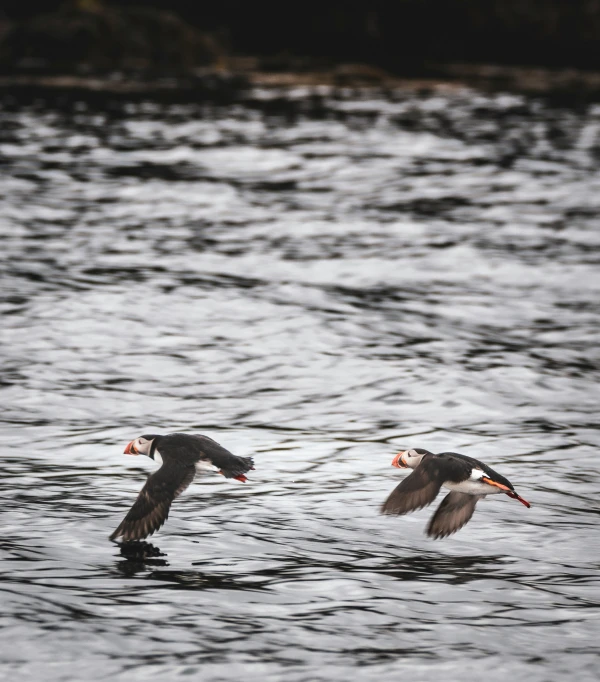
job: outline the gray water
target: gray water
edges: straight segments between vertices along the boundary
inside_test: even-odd
[[[7,679],[80,680],[317,680],[596,680],[600,660],[599,388],[600,105],[569,108],[511,95],[456,91],[421,93],[310,93],[259,89],[233,105],[3,99],[0,115],[0,204],[2,288],[0,654]],[[142,547],[122,549],[107,540],[134,500],[154,462],[122,455],[126,443],[144,432],[205,432],[236,454],[255,457],[256,467],[246,484],[211,476],[198,480],[175,502],[167,524]],[[389,465],[396,452],[408,447],[458,451],[481,459],[508,477],[532,506],[530,510],[501,494],[480,502],[471,523],[451,538],[432,542],[423,532],[435,506],[402,518],[379,516],[379,506],[405,474]]]

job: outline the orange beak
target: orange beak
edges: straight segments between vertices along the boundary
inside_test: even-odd
[[[136,449],[134,445],[134,441],[131,441],[126,447],[124,451],[124,454],[133,455],[137,455],[139,454]]]
[[[404,451],[402,451],[395,456],[392,462],[392,466],[399,468],[407,468],[407,465],[403,457],[404,453]]]

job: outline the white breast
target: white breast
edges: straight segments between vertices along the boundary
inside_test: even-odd
[[[162,465],[163,461],[163,459],[158,450],[155,450],[154,453],[154,460],[160,465]]]
[[[499,488],[477,480],[468,479],[459,483],[456,483],[448,481],[444,482],[443,486],[448,489],[458,492],[475,495],[484,495],[504,492]]]

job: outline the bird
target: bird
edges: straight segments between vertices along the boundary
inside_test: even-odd
[[[402,515],[422,508],[432,503],[442,486],[450,490],[433,515],[427,527],[426,534],[434,539],[443,538],[456,532],[471,519],[478,501],[490,494],[504,493],[529,508],[531,504],[517,494],[509,480],[479,460],[455,452],[445,452],[434,454],[423,448],[416,448],[399,452],[392,461],[392,465],[399,468],[409,468],[414,470],[392,492],[382,506],[381,513],[391,515]]]
[[[215,472],[243,482],[247,480],[245,474],[255,466],[252,457],[241,457],[234,455],[208,436],[182,433],[173,433],[166,435],[143,435],[129,442],[124,450],[124,454],[133,455],[146,455],[161,465],[159,469],[150,475],[130,510],[117,528],[110,536],[110,540],[121,538],[124,543],[142,540],[159,529],[167,519],[172,502],[178,496],[191,484],[197,473]]]

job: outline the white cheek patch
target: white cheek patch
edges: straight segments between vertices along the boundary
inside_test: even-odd
[[[163,459],[158,450],[155,450],[154,453],[154,459],[157,463],[162,465],[163,461]]]
[[[479,469],[473,469],[470,476],[471,481],[472,480],[479,480],[483,477],[485,476],[485,472]]]

